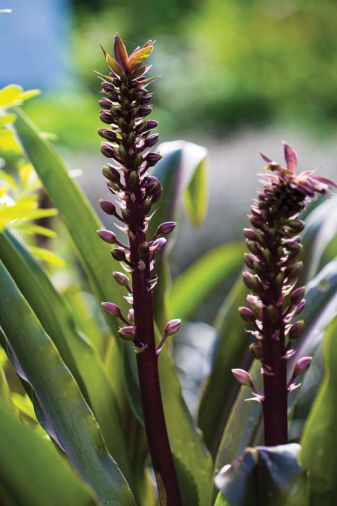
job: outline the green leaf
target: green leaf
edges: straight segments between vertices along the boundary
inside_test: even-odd
[[[199,224],[203,219],[206,209],[206,194],[205,173],[207,158],[207,150],[201,146],[183,141],[175,141],[161,144],[158,148],[163,155],[152,174],[159,179],[163,187],[163,193],[158,210],[151,220],[149,234],[153,234],[161,223],[167,221],[176,221],[179,205],[182,199],[193,224]],[[175,234],[169,234],[168,243],[163,253],[156,263],[156,272],[159,277],[159,282],[154,293],[154,308],[156,321],[163,326],[167,319],[167,295],[170,285],[170,273],[167,258],[168,253],[174,243]]]
[[[2,262],[0,266],[0,292],[2,303],[0,307],[0,322],[8,342],[10,356],[19,374],[31,385],[41,410],[45,428],[65,453],[84,481],[90,484],[103,505],[127,506],[135,504],[131,491],[118,466],[106,449],[103,438],[92,412],[84,400],[79,388],[69,370],[65,365],[57,349],[43,328]]]
[[[42,139],[39,132],[35,126],[21,110],[16,109],[17,119],[15,126],[26,153],[43,184],[49,193],[62,218],[75,245],[80,260],[99,301],[107,301],[122,300],[123,293],[120,286],[111,281],[111,271],[119,269],[119,264],[113,260],[109,254],[110,247],[98,238],[96,230],[102,228],[102,224],[87,199],[74,180],[67,171],[62,161],[53,148],[48,142]],[[116,332],[117,326],[115,320],[110,318],[108,321],[112,329]],[[99,169],[96,174],[101,177]]]
[[[15,415],[1,403],[0,408],[0,486],[8,492],[16,506],[57,506],[61,504],[75,506],[92,506],[98,504],[89,488],[83,484],[51,443],[34,432],[17,419]]]
[[[324,357],[325,371],[324,380],[314,403],[305,427],[301,443],[302,449],[300,455],[300,462],[303,467],[309,471],[310,489],[311,498],[315,500],[314,504],[333,504],[335,500],[337,492],[336,472],[337,466],[337,453],[336,442],[333,436],[337,423],[337,318],[334,319],[329,326],[324,339]]]
[[[207,253],[195,262],[187,269],[174,281],[170,294],[170,317],[185,319],[189,318],[207,296],[219,285],[225,282],[227,278],[235,273],[242,267],[244,247],[241,243],[229,243],[217,247]]]
[[[312,279],[317,272],[319,267],[323,267],[321,260],[327,247],[336,235],[337,231],[337,196],[334,196],[333,198],[326,200],[312,211],[309,215],[306,221],[306,226],[303,237],[303,260],[305,271],[306,279]]]
[[[57,291],[42,268],[23,245],[7,230],[4,234],[0,234],[0,257],[21,291],[31,306],[43,327],[55,344],[63,360],[76,379],[95,414],[109,450],[117,461],[124,473],[129,476],[129,467],[127,461],[125,434],[120,423],[120,414],[118,410],[114,391],[109,383],[97,353],[84,336],[79,333],[71,315],[61,296]]]
[[[244,305],[246,297],[247,291],[242,282],[241,275],[226,298],[220,310],[216,319],[215,325],[217,333],[217,339],[213,358],[212,371],[206,383],[199,407],[199,423],[204,435],[207,446],[213,455],[215,455],[224,429],[231,406],[229,401],[233,386],[237,392],[238,388],[230,369],[237,367],[241,362],[243,354],[248,349],[248,341],[245,332],[245,324],[241,318],[238,311],[238,307]]]
[[[297,463],[299,444],[287,444],[274,447],[259,446],[255,448],[248,448],[240,458],[233,462],[231,466],[223,468],[216,477],[216,485],[221,489],[221,493],[215,505],[242,506],[259,506],[263,504],[277,506],[308,506],[307,485],[305,472]]]

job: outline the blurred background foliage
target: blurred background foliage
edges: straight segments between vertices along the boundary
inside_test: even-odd
[[[319,128],[319,135],[335,134],[337,122],[337,40],[335,36],[337,21],[337,12],[333,0],[288,0],[281,2],[274,0],[145,0],[141,2],[137,0],[78,0],[71,3],[72,27],[69,34],[69,56],[74,75],[73,83],[57,93],[44,94],[43,98],[29,103],[27,110],[43,129],[57,133],[61,143],[80,149],[96,145],[93,132],[97,123],[97,108],[92,94],[97,93],[98,81],[92,69],[102,70],[104,65],[97,41],[108,47],[113,33],[119,30],[131,49],[147,38],[157,39],[158,43],[153,62],[157,73],[162,76],[155,85],[157,115],[161,120],[161,131],[169,137],[172,132],[207,131],[213,135],[227,134],[244,125],[265,125],[274,122],[285,122],[311,130]]]

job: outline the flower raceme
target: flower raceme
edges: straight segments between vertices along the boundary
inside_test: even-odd
[[[244,230],[248,252],[245,255],[245,263],[248,269],[243,274],[243,281],[251,292],[247,297],[247,306],[239,308],[241,316],[248,325],[247,331],[254,341],[250,346],[251,354],[262,363],[261,371],[263,376],[264,392],[259,392],[248,372],[235,368],[232,372],[239,382],[251,388],[255,400],[262,402],[264,420],[265,442],[268,446],[287,443],[287,399],[288,393],[299,386],[294,380],[309,369],[311,360],[308,356],[297,361],[289,383],[287,379],[287,360],[295,354],[291,343],[300,337],[304,322],[296,319],[305,306],[304,293],[306,288],[296,286],[302,269],[301,255],[302,249],[301,234],[305,224],[299,217],[306,204],[318,194],[326,194],[335,183],[310,171],[297,173],[297,157],[293,148],[284,143],[286,167],[281,166],[262,154],[262,158],[267,164],[267,171],[263,176],[263,186],[252,206],[249,217],[252,227]]]
[[[153,51],[154,43],[150,41],[134,50],[129,56],[122,40],[116,33],[114,40],[114,58],[102,48],[105,58],[110,70],[107,76],[101,75],[103,97],[99,102],[101,107],[100,120],[110,127],[100,129],[98,133],[104,140],[101,147],[102,154],[113,162],[102,167],[108,189],[114,195],[116,203],[106,200],[100,200],[102,211],[119,221],[118,228],[128,236],[126,243],[119,240],[114,232],[107,230],[97,231],[102,240],[114,246],[111,252],[114,259],[120,262],[126,272],[113,272],[113,279],[127,290],[126,300],[132,306],[125,317],[119,307],[111,302],[102,302],[103,309],[123,323],[118,334],[124,340],[133,342],[137,358],[137,365],[146,432],[153,466],[158,484],[159,494],[163,493],[161,503],[173,506],[180,506],[180,494],[168,438],[161,397],[158,367],[158,358],[167,338],[179,331],[180,321],[175,319],[167,323],[163,331],[163,337],[157,347],[155,341],[152,301],[152,294],[158,279],[153,273],[156,255],[162,251],[166,243],[165,236],[174,230],[175,222],[162,223],[152,237],[148,237],[148,226],[162,192],[162,187],[158,179],[150,175],[150,170],[161,158],[160,153],[151,150],[157,142],[158,134],[153,132],[158,123],[148,117],[152,110],[152,95],[147,88],[154,78],[145,76],[150,67],[142,65]]]

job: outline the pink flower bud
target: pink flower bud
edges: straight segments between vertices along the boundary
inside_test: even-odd
[[[134,309],[132,308],[130,308],[127,315],[127,319],[130,323],[134,325],[135,321],[134,314]]]
[[[303,357],[297,361],[295,365],[293,375],[293,379],[302,374],[306,373],[307,371],[310,367],[312,361],[312,357]]]
[[[113,277],[117,283],[121,285],[122,286],[129,288],[129,278],[124,273],[118,272],[113,272]]]
[[[256,320],[255,315],[253,311],[249,308],[245,307],[240,307],[239,310],[240,315],[243,320],[247,322],[252,322]]]
[[[118,331],[120,336],[124,339],[133,341],[135,337],[136,333],[136,330],[134,326],[127,326],[120,328]]]
[[[305,287],[298,287],[300,288],[296,288],[292,293],[291,292],[290,299],[293,304],[297,304],[303,298],[305,291]]]
[[[115,248],[115,249],[111,251],[111,254],[114,259],[121,262],[126,260],[126,258],[125,251],[121,248]]]
[[[155,235],[157,236],[162,235],[166,235],[170,233],[175,229],[176,225],[176,223],[172,221],[168,221],[170,222],[165,222],[158,226],[157,230]]]
[[[181,325],[181,320],[179,319],[172,319],[174,320],[170,320],[165,326],[164,331],[164,336],[169,336],[174,335],[178,332],[179,332]]]
[[[157,239],[153,242],[153,243],[150,250],[159,252],[163,250],[167,242],[167,239],[162,237]]]
[[[236,368],[238,369],[231,369],[232,373],[238,382],[245,386],[252,388],[253,386],[253,384],[251,376],[248,372],[242,369]]]
[[[284,154],[287,167],[290,172],[295,172],[297,167],[297,156],[295,151],[291,146],[286,143],[284,143]]]
[[[112,202],[105,200],[102,199],[99,201],[101,209],[107,214],[110,215],[115,215],[116,211],[115,205]]]
[[[113,316],[121,317],[121,313],[120,309],[116,304],[109,302],[102,302],[101,305],[105,310],[108,313]]]
[[[100,230],[97,231],[97,232],[100,238],[104,241],[110,244],[112,244],[116,243],[116,236],[112,231],[104,229]]]

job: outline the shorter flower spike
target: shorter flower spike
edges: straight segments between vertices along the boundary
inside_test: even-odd
[[[165,326],[164,331],[164,336],[166,337],[174,335],[179,332],[181,325],[181,320],[179,319],[172,319],[174,320],[170,320]]]

